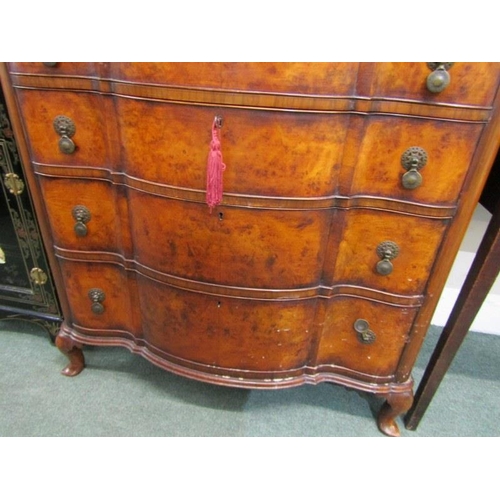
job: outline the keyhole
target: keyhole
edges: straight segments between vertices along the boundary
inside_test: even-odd
[[[219,220],[222,221],[224,217],[224,213],[223,212],[219,212]]]
[[[220,308],[221,307],[221,303],[219,300],[217,303],[217,307]]]

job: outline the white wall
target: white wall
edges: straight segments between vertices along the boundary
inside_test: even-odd
[[[455,302],[485,231],[491,216],[489,212],[480,205],[476,209],[472,220],[458,254],[433,318],[432,325],[444,326]],[[496,281],[472,325],[471,330],[480,332],[500,335],[500,277],[497,277]]]

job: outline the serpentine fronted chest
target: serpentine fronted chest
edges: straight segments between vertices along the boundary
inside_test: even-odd
[[[71,359],[63,373],[74,376],[84,368],[82,345],[122,345],[174,373],[213,383],[246,388],[280,388],[327,381],[378,394],[386,399],[378,417],[379,429],[392,436],[399,433],[395,419],[412,405],[411,372],[440,294],[496,152],[499,139],[499,63],[8,63],[1,68],[12,112],[18,113],[17,129],[37,207],[45,221],[43,229],[65,317],[56,345]]]

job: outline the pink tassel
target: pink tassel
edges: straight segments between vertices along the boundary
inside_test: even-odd
[[[226,166],[223,162],[221,147],[221,143],[219,135],[220,117],[215,117],[212,127],[212,139],[210,145],[210,150],[207,163],[207,179],[206,202],[210,208],[210,213],[214,207],[221,203],[223,192],[223,172],[226,168]]]

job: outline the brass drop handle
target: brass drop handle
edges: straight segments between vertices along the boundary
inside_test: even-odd
[[[415,189],[421,185],[423,181],[423,177],[419,171],[426,165],[428,157],[426,151],[422,148],[414,146],[407,149],[401,156],[401,164],[407,172],[402,177],[401,181],[404,188],[410,190]]]
[[[75,227],[74,225],[74,230],[77,236],[81,237],[85,237],[88,232],[87,224],[91,219],[91,214],[88,208],[82,205],[76,205],[72,210],[72,215],[76,222]]]
[[[47,67],[53,67],[57,66],[58,62],[43,62],[43,65]]]
[[[60,115],[55,117],[53,124],[55,130],[57,134],[61,136],[59,140],[59,148],[62,153],[67,154],[72,154],[76,149],[75,144],[71,138],[75,135],[76,129],[74,122],[67,116]]]
[[[364,319],[357,319],[354,324],[354,329],[357,333],[357,337],[359,341],[364,344],[372,344],[376,340],[376,336],[374,332],[370,328],[369,322]]]
[[[105,309],[102,303],[105,299],[105,293],[101,289],[97,288],[93,288],[88,291],[88,296],[92,302],[91,307],[92,312],[97,315],[103,314]]]
[[[395,242],[391,241],[384,241],[377,246],[376,251],[378,256],[382,259],[377,263],[376,268],[377,273],[384,276],[391,274],[393,270],[393,265],[391,261],[399,255],[400,248]]]
[[[442,91],[449,85],[450,81],[450,76],[447,70],[449,70],[454,63],[450,62],[428,62],[427,65],[433,71],[428,77],[426,82],[428,90],[433,93],[438,93]]]

